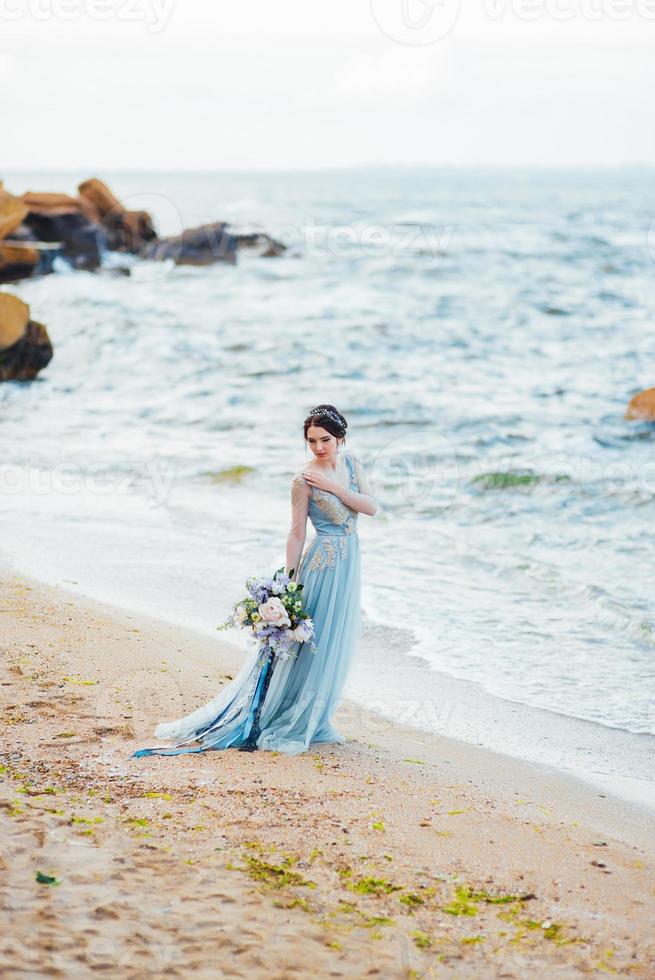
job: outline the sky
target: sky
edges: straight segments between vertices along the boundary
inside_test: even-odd
[[[655,89],[655,0],[329,0],[249,0],[240,4],[223,0],[0,0],[0,82],[3,142],[0,154],[1,169],[206,170],[309,169],[360,165],[571,166],[655,165],[655,131],[652,94]]]

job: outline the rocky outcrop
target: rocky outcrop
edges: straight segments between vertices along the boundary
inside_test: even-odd
[[[178,265],[206,266],[219,262],[236,264],[238,245],[236,237],[231,233],[227,224],[223,222],[217,222],[185,230],[181,235],[158,239],[143,248],[140,253],[143,258],[157,261],[171,259]]]
[[[11,294],[0,292],[0,381],[17,380],[32,380],[50,361],[53,355],[53,350],[45,326],[30,319],[29,308],[25,303]]]
[[[624,417],[624,419],[650,421],[655,421],[655,388],[648,388],[633,396],[628,405]]]
[[[80,200],[92,219],[101,224],[107,236],[107,247],[113,251],[137,253],[149,242],[157,238],[152,217],[145,211],[128,211],[104,183],[95,177],[79,184]]]
[[[76,269],[97,270],[101,264],[104,250],[129,253],[154,261],[172,260],[175,264],[205,266],[220,262],[235,265],[239,251],[253,257],[281,256],[287,247],[261,231],[239,231],[220,221],[185,230],[179,235],[159,238],[150,214],[145,211],[127,209],[104,182],[95,177],[80,183],[78,196],[52,192],[29,191],[17,197],[6,192],[0,181],[0,284],[52,271],[55,257],[62,256]]]
[[[11,239],[8,244],[18,241],[30,241],[56,244],[64,258],[77,269],[94,270],[100,266],[103,250],[138,253],[143,246],[157,237],[151,217],[146,211],[128,211],[102,181],[94,178],[79,184],[79,197],[58,193],[29,191],[14,200],[21,206],[17,221],[11,222]],[[43,265],[32,268],[32,272],[48,271]],[[27,266],[24,274],[31,274]]]

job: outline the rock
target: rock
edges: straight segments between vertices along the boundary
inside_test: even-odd
[[[157,261],[172,259],[177,265],[189,265],[204,266],[219,262],[236,264],[238,246],[236,237],[230,232],[225,222],[215,222],[184,231],[181,235],[158,239],[141,249],[140,254],[143,258]]]
[[[239,249],[255,257],[277,257],[283,255],[288,248],[280,242],[272,238],[268,234],[257,232],[252,233],[236,233],[235,235]]]
[[[29,191],[21,195],[21,200],[28,210],[47,211],[60,208],[84,211],[84,206],[82,201],[78,198],[66,194],[55,192],[35,192]],[[94,216],[88,214],[89,219]]]
[[[646,389],[633,396],[628,405],[624,417],[625,419],[651,421],[655,421],[655,387]]]
[[[50,361],[53,355],[53,350],[45,327],[29,318],[29,307],[18,298],[10,294],[0,292],[0,381],[15,380],[32,380]]]
[[[102,252],[107,246],[106,235],[103,229],[91,220],[79,200],[65,195],[28,192],[21,196],[28,210],[23,223],[36,237],[40,242],[61,243],[63,256],[77,269],[94,270],[100,265]]]
[[[53,355],[53,349],[45,326],[31,319],[27,325],[25,334],[14,346],[5,350],[0,350],[0,381],[15,380],[27,381],[33,380],[42,369],[48,365]]]
[[[104,183],[95,177],[79,184],[80,199],[96,221],[101,223],[107,235],[108,248],[114,251],[128,252],[136,254],[147,243],[157,238],[152,218],[147,211],[128,211]]]
[[[35,241],[21,241],[12,239],[0,242],[0,283],[13,282],[30,276],[52,273],[54,260],[57,256],[63,254],[63,248],[57,243],[46,243]]]
[[[96,220],[100,220],[113,212],[122,213],[126,210],[122,204],[111,191],[106,184],[97,178],[91,178],[78,185],[78,189],[81,201],[85,201],[87,205],[92,209],[96,216]]]
[[[30,244],[0,241],[0,282],[7,282],[14,281],[31,276],[34,272],[39,262],[39,251]]]
[[[4,239],[16,228],[21,224],[27,212],[27,209],[20,198],[15,197],[4,190],[4,185],[0,180],[0,239]]]
[[[13,294],[0,292],[0,349],[4,349],[16,343],[24,335],[29,319],[29,306]]]
[[[113,214],[103,217],[102,223],[107,233],[109,246],[112,250],[137,254],[145,244],[156,239],[157,235],[153,227],[150,215],[144,211],[125,211],[119,215]]]

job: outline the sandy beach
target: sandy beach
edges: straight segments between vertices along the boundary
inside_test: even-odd
[[[399,726],[343,701],[335,720],[349,741],[293,757],[272,753],[208,752],[172,758],[129,759],[134,749],[154,744],[153,725],[184,714],[209,698],[239,669],[239,651],[224,641],[90,600],[4,569],[0,578],[2,731],[0,815],[2,842],[0,971],[5,978],[85,975],[211,977],[501,977],[654,976],[655,967],[653,930],[655,850],[652,813],[558,773],[450,739]]]

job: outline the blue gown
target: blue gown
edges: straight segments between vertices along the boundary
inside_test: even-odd
[[[244,746],[253,732],[260,732],[252,743],[256,748],[293,754],[305,752],[311,743],[344,742],[345,738],[335,729],[332,720],[351,662],[358,647],[361,630],[361,562],[357,523],[358,513],[347,506],[334,494],[310,485],[306,514],[317,533],[303,552],[295,577],[303,586],[303,606],[314,621],[316,650],[307,642],[295,644],[296,655],[289,660],[262,665],[258,649],[253,646],[239,673],[215,698],[184,718],[156,726],[155,737],[175,740],[174,746],[146,748],[134,752],[132,758],[155,754],[170,755]],[[350,453],[344,453],[351,490],[359,491],[355,461]],[[298,473],[293,480],[305,483],[303,475]],[[292,501],[300,497],[292,489]]]

